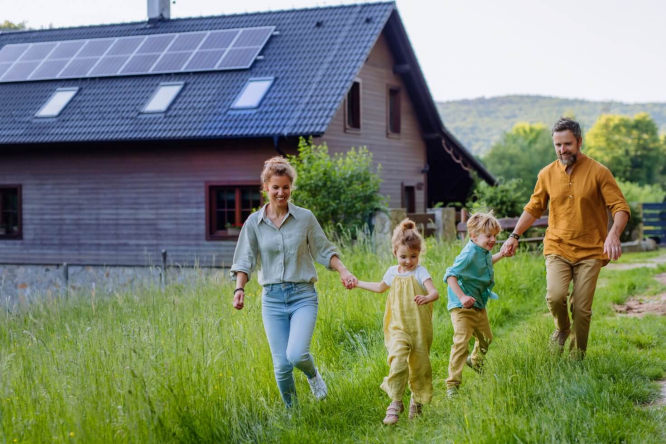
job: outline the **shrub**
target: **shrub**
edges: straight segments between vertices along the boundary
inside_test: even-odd
[[[298,155],[289,157],[291,164],[296,168],[298,175],[293,202],[312,211],[324,228],[333,229],[339,234],[349,231],[354,232],[368,222],[369,218],[375,211],[385,208],[385,197],[379,194],[381,165],[373,167],[372,154],[364,147],[352,148],[345,154],[336,154],[331,158],[326,145],[314,145],[311,140],[300,138]]]
[[[522,187],[522,183],[521,179],[512,179],[505,182],[501,177],[496,186],[492,186],[483,181],[478,181],[471,198],[467,203],[467,207],[472,211],[487,211],[492,209],[496,217],[518,217],[522,212],[523,207],[526,201]]]

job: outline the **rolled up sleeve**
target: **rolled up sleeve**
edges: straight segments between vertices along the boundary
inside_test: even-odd
[[[233,264],[230,270],[230,276],[234,279],[236,279],[237,273],[240,272],[247,274],[249,280],[257,265],[258,246],[256,234],[251,224],[246,222],[243,226],[237,243],[233,260]]]
[[[447,268],[445,275],[443,279],[446,284],[448,277],[453,276],[460,280],[460,275],[466,267],[468,262],[468,255],[463,252],[457,256],[452,266]]]
[[[627,213],[630,218],[631,216],[630,208],[625,199],[617,183],[608,168],[603,168],[600,179],[600,190],[606,206],[613,216],[619,211],[623,211]]]
[[[328,240],[323,230],[314,215],[309,211],[309,220],[307,234],[308,248],[313,259],[318,263],[331,270],[330,263],[333,256],[337,256],[340,257],[340,253],[333,243]]]
[[[549,196],[545,184],[545,178],[543,172],[539,172],[538,179],[534,191],[528,203],[524,208],[524,211],[536,218],[540,218],[547,207]]]

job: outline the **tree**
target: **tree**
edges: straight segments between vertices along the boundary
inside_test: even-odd
[[[27,29],[27,26],[25,21],[18,23],[14,23],[7,20],[3,21],[5,22],[0,22],[0,29],[4,29],[17,30]]]
[[[301,137],[297,156],[289,156],[290,163],[296,168],[298,174],[295,191],[292,198],[295,204],[307,208],[313,212],[322,225],[333,229],[339,233],[349,230],[353,233],[355,228],[362,227],[374,212],[385,207],[385,198],[379,194],[381,166],[373,168],[372,155],[365,147],[352,148],[345,154],[337,154],[330,156],[326,144],[314,145],[311,138],[308,142]]]
[[[660,183],[665,161],[663,144],[660,139],[657,125],[647,113],[640,113],[633,118],[625,116],[613,115],[602,115],[586,135],[584,145],[586,153],[609,168],[618,180],[632,182],[642,185]]]
[[[549,129],[544,124],[530,124],[525,122],[516,124],[510,132],[504,133],[501,140],[493,145],[491,149],[483,159],[484,163],[492,174],[505,180],[520,179],[520,183],[513,186],[514,192],[520,193],[520,198],[524,200],[530,196],[536,183],[539,171],[545,166],[557,158],[553,146]]]

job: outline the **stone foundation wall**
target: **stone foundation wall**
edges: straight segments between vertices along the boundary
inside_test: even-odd
[[[164,281],[161,267],[80,266],[68,265],[66,271],[64,265],[0,265],[0,305],[12,305],[19,302],[25,301],[29,302],[43,297],[63,295],[69,292],[90,292],[94,289],[97,294],[109,294],[120,291],[132,291],[151,286],[162,286]],[[180,283],[185,284],[204,277],[214,277],[221,280],[229,279],[227,268],[189,268],[171,267],[167,269],[166,278],[167,284]]]

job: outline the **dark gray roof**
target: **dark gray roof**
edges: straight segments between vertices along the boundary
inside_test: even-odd
[[[275,26],[279,34],[271,37],[262,53],[263,59],[257,60],[250,70],[68,80],[56,80],[16,83],[0,83],[0,144],[24,143],[246,137],[308,135],[318,135],[324,132],[395,7],[393,2],[170,20],[150,24],[146,22],[34,31],[0,33],[0,46],[16,43],[83,39],[266,26]],[[257,110],[234,111],[229,108],[248,78],[274,76],[276,80]],[[165,115],[141,115],[141,111],[160,83],[166,81],[185,81],[185,87]],[[34,115],[58,87],[79,86],[80,91],[57,119],[36,119]]]
[[[353,80],[358,74],[379,36],[384,31],[409,94],[415,105],[424,136],[451,142],[459,154],[457,160],[465,168],[472,167],[491,185],[496,180],[443,125],[394,2],[350,5],[207,17],[58,29],[0,33],[0,47],[9,44],[186,32],[268,26],[275,26],[278,33],[270,38],[261,55],[249,70],[181,73],[174,74],[0,83],[0,145],[7,144],[108,141],[202,139],[323,135],[341,104]],[[275,77],[274,82],[258,109],[251,110],[230,110],[231,105],[248,79],[254,77]],[[166,113],[147,115],[140,113],[160,82],[185,81],[185,86]],[[58,87],[78,86],[80,91],[57,118],[41,119],[33,117]]]

